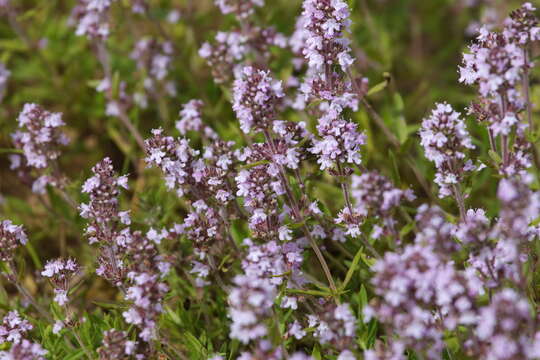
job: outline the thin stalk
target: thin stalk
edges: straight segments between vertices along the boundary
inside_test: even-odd
[[[90,351],[85,345],[77,331],[72,327],[70,326],[71,331],[74,336],[76,339],[79,345],[83,350],[87,358],[91,360],[93,359],[93,357]]]
[[[488,125],[488,134],[490,146],[491,150],[495,153],[497,153],[497,149],[494,135],[492,130],[491,130]]]
[[[286,176],[283,166],[279,165],[279,169],[280,177],[286,192],[289,203],[296,221],[302,224],[302,229],[304,233],[309,240],[311,246],[317,257],[333,293],[335,301],[339,304],[339,300],[337,297],[337,288],[327,263],[323,255],[316,242],[313,238],[308,228],[305,223],[305,219],[298,209],[298,205],[296,201],[293,193],[290,188],[290,184]],[[265,130],[264,133],[266,140],[271,146],[273,152],[275,152],[273,140],[268,131]]]
[[[365,237],[361,235],[360,238],[360,239],[362,243],[368,250],[372,255],[378,259],[382,259],[382,257],[380,253],[373,247]]]
[[[530,92],[529,85],[530,87],[529,72],[529,56],[528,51],[526,47],[523,48],[524,56],[524,62],[525,60],[524,69],[525,69],[523,74],[522,83],[523,90],[525,99],[527,115],[527,118],[530,130],[533,131],[535,130],[533,125],[532,116],[532,108],[530,98]]]
[[[39,314],[48,320],[52,322],[54,320],[48,312],[40,305],[39,305],[35,299],[30,293],[19,281],[15,280],[13,284],[25,299],[37,310]]]
[[[463,195],[457,184],[453,184],[453,190],[459,210],[461,219],[464,223],[466,220],[466,213]]]
[[[19,281],[14,263],[9,263],[9,267],[11,274],[7,276],[7,279],[16,287],[18,291],[36,310],[42,316],[48,320],[52,322],[53,318],[52,317],[47,310],[37,303],[35,299],[24,285]]]

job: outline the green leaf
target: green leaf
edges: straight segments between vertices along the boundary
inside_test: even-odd
[[[488,152],[488,153],[490,157],[497,165],[501,163],[502,163],[502,159],[499,154],[494,151],[490,149]]]
[[[188,345],[190,349],[191,349],[196,353],[202,356],[207,357],[208,355],[206,349],[192,333],[186,331],[183,335],[186,339],[188,341]]]
[[[352,278],[353,275],[356,270],[359,263],[362,257],[363,250],[361,247],[357,252],[353,259],[353,260],[348,270],[344,281],[340,288],[340,291],[343,291],[346,287]]]
[[[377,84],[368,90],[367,95],[368,96],[370,96],[379,92],[385,89],[388,85],[390,81],[390,74],[386,72],[382,74],[385,79],[381,82]]]
[[[321,360],[322,359],[320,351],[320,346],[317,342],[314,347],[311,355],[313,355],[311,356],[317,360]]]
[[[292,289],[286,289],[286,292],[290,294],[303,294],[307,295],[320,296],[327,297],[332,295],[333,294],[329,291],[310,290]]]

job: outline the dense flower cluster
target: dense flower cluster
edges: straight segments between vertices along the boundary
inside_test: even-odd
[[[500,154],[499,172],[506,176],[512,176],[516,174],[523,174],[525,169],[531,166],[529,143],[525,139],[525,131],[532,126],[530,105],[528,97],[528,84],[523,86],[523,82],[528,82],[528,74],[533,65],[528,49],[532,43],[540,40],[540,29],[537,25],[538,21],[534,14],[535,8],[529,3],[525,3],[521,8],[513,12],[509,18],[505,20],[503,32],[490,32],[486,28],[482,28],[476,42],[470,46],[470,53],[463,55],[463,65],[460,69],[460,82],[477,85],[479,89],[479,100],[471,106],[470,112],[476,116],[479,121],[487,125],[492,152]],[[521,114],[523,110],[527,111],[528,123],[523,122]],[[497,150],[495,142],[497,137],[501,137],[501,147]],[[509,139],[513,133],[514,140]],[[526,86],[526,90],[520,88]]]
[[[318,316],[316,315],[309,315],[309,327],[315,329],[313,334],[322,344],[331,343],[338,349],[345,349],[349,347],[353,344],[356,331],[356,318],[350,308],[349,304],[332,305]]]
[[[109,14],[108,14],[111,4],[116,0],[79,0],[78,5],[74,8],[71,21],[76,27],[76,34],[80,36],[85,36],[91,39],[106,39],[110,33]]]
[[[343,165],[357,165],[361,164],[361,158],[360,147],[366,143],[366,135],[358,130],[358,125],[352,122],[339,117],[335,118],[325,116],[319,120],[317,127],[318,133],[321,138],[313,140],[313,146],[310,150],[312,153],[317,155],[321,170]]]
[[[5,342],[16,343],[21,342],[24,338],[25,333],[33,329],[33,327],[28,320],[21,318],[20,314],[15,310],[11,311],[4,317],[0,326],[0,344],[4,344]]]
[[[504,289],[494,295],[489,305],[481,309],[478,318],[478,322],[475,333],[478,338],[479,344],[475,344],[471,351],[477,352],[481,358],[492,359],[536,359],[540,354],[540,344],[537,339],[535,342],[531,332],[533,319],[530,314],[530,306],[527,300],[511,289]]]
[[[321,70],[328,66],[338,64],[345,70],[355,61],[350,55],[349,40],[344,37],[344,33],[348,31],[350,26],[349,9],[346,2],[339,0],[308,0],[303,2],[303,15],[306,20],[304,26],[307,32],[306,45],[304,50],[304,54],[308,60],[309,66]]]
[[[473,170],[475,168],[471,161],[466,159],[466,153],[467,149],[474,149],[471,138],[459,113],[454,111],[450,104],[442,103],[444,104],[438,104],[429,117],[423,120],[420,132],[421,140],[421,144],[424,148],[426,157],[435,163],[437,170],[435,181],[439,186],[439,196],[444,197],[454,194],[456,197],[456,192],[455,188],[462,182],[464,172]]]
[[[147,342],[156,338],[156,323],[159,316],[163,310],[162,301],[169,287],[162,281],[170,269],[170,264],[158,253],[155,242],[143,235],[139,232],[135,232],[129,242],[127,251],[130,259],[130,266],[127,274],[128,286],[126,293],[126,299],[133,302],[132,306],[128,310],[122,313],[127,323],[135,325],[140,328],[139,338]]]
[[[474,298],[482,292],[481,281],[472,270],[460,271],[455,269],[452,262],[447,262],[429,246],[419,245],[408,245],[399,253],[387,253],[374,267],[376,274],[372,281],[378,295],[382,298],[379,302],[364,308],[365,321],[369,321],[374,316],[389,326],[388,330],[397,335],[400,343],[415,350],[431,359],[439,359],[444,346],[443,337],[444,329],[453,330],[459,325],[470,325],[476,322],[477,316]]]
[[[81,191],[90,195],[90,203],[82,203],[79,208],[81,217],[87,219],[88,223],[85,232],[90,244],[97,244],[100,249],[99,264],[96,273],[116,285],[120,284],[125,275],[125,270],[119,249],[125,247],[130,235],[128,226],[132,222],[128,211],[120,211],[118,201],[120,189],[128,189],[127,176],[117,176],[114,171],[112,161],[107,157],[91,168],[94,175],[85,181]]]
[[[9,351],[0,351],[0,359],[5,360],[46,360],[45,356],[48,352],[38,343],[34,343],[26,339],[24,339],[20,342],[12,345]]]
[[[11,220],[4,220],[0,222],[0,260],[4,262],[10,262],[14,259],[15,251],[20,245],[25,245],[28,239],[26,234],[22,226],[13,224]]]
[[[240,19],[247,18],[248,16],[252,15],[255,10],[255,7],[260,7],[264,6],[264,0],[215,0],[216,5],[218,6],[223,14],[228,14],[232,13],[236,15]]]
[[[65,305],[69,302],[68,296],[71,280],[77,275],[80,270],[80,266],[72,259],[58,259],[47,262],[41,275],[49,279],[54,288],[55,296],[53,300],[61,306]]]
[[[28,320],[21,318],[20,314],[16,311],[10,311],[3,319],[0,328],[0,344],[11,343],[11,348],[7,351],[0,351],[0,359],[7,360],[45,360],[46,350],[44,350],[40,344],[29,341],[26,337],[27,333],[33,329],[33,327]]]
[[[58,186],[62,186],[63,180],[62,175],[57,172],[56,163],[61,153],[61,148],[69,143],[69,139],[61,129],[65,124],[62,119],[62,114],[49,112],[37,104],[27,103],[24,106],[17,120],[20,129],[11,135],[14,146],[18,149],[22,150],[22,155],[15,154],[10,156],[11,164],[11,169],[16,169],[23,180],[31,180],[32,177],[30,173],[31,169],[36,169],[39,177],[33,180],[32,188],[34,192],[41,194],[45,192],[46,185]]]
[[[148,76],[144,82],[144,86],[147,91],[151,93],[156,91],[157,84],[164,82],[169,74],[172,61],[173,47],[170,42],[160,42],[151,38],[143,38],[136,43],[134,49],[131,54],[131,58],[136,61],[138,69],[148,74]],[[166,85],[166,89],[173,90],[169,93],[173,96],[176,92],[173,83],[168,82]]]
[[[351,180],[351,195],[355,202],[355,207],[354,212],[365,217],[380,221],[382,223],[374,226],[372,237],[377,238],[383,235],[395,235],[395,227],[393,214],[394,210],[400,206],[401,202],[408,200],[411,201],[415,199],[413,192],[408,189],[404,190],[395,188],[391,182],[385,177],[373,171],[364,173],[361,175],[352,175]]]
[[[244,133],[248,133],[251,131],[267,131],[275,118],[276,106],[280,98],[284,96],[280,82],[275,81],[270,75],[269,71],[259,70],[249,66],[243,68],[241,76],[236,79],[234,83],[234,95],[233,108],[240,122],[240,127]]]
[[[268,334],[268,330],[262,321],[266,317],[271,316],[271,310],[276,294],[276,290],[275,286],[271,284],[269,280],[246,275],[239,275],[234,278],[235,287],[231,291],[229,295],[229,304],[230,302],[229,314],[232,321],[230,334],[231,338],[237,339],[242,343],[246,344],[252,340],[263,337]]]
[[[104,332],[103,337],[102,346],[98,350],[99,360],[110,360],[123,359],[127,356],[134,355],[135,353],[136,342],[128,340],[128,336],[126,332],[113,329],[111,329]]]

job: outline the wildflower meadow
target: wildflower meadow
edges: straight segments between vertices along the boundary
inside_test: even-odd
[[[540,71],[540,1],[487,0],[0,0],[0,360],[185,360],[540,360]]]

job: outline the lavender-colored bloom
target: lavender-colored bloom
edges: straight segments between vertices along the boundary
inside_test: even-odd
[[[216,198],[219,203],[226,203],[232,199],[231,192],[228,186],[227,177],[230,171],[229,167],[232,163],[231,146],[235,143],[216,140],[207,147],[202,157],[199,151],[191,148],[188,140],[184,138],[177,139],[163,135],[163,129],[154,129],[152,138],[146,140],[147,164],[159,167],[164,174],[166,185],[169,189],[175,189],[179,196],[190,195],[196,200],[201,199],[206,200],[210,197]]]
[[[111,245],[119,242],[122,230],[122,225],[129,225],[131,221],[129,216],[129,212],[122,212],[119,208],[118,197],[121,189],[128,189],[127,176],[117,176],[112,165],[112,161],[108,158],[105,158],[92,168],[93,176],[86,180],[82,187],[82,192],[89,194],[90,198],[89,203],[82,203],[79,208],[81,217],[90,220],[85,232],[88,237],[91,244],[98,243]]]
[[[532,359],[537,357],[530,356],[533,342],[533,320],[530,314],[530,306],[527,300],[515,291],[511,289],[506,288],[495,294],[491,300],[489,305],[480,309],[478,324],[475,330],[475,334],[481,344],[474,344],[472,351],[476,351],[480,358],[497,360],[508,359],[512,360],[525,359]]]
[[[109,14],[108,14],[111,4],[116,0],[80,0],[73,10],[70,22],[76,26],[76,35],[81,36],[85,36],[92,40],[97,39],[106,39],[110,33],[110,25],[108,21]]]
[[[416,233],[415,242],[423,246],[430,246],[441,255],[448,254],[459,249],[459,247],[452,237],[455,231],[455,225],[448,222],[446,217],[441,208],[435,205],[429,206],[426,204],[422,204],[418,209],[415,219],[418,232]]]
[[[29,103],[24,105],[23,109],[19,115],[18,122],[20,130],[14,132],[11,136],[15,147],[23,151],[23,156],[17,155],[10,156],[11,164],[11,169],[17,169],[21,177],[28,177],[31,169],[37,170],[42,176],[35,180],[33,188],[37,193],[44,193],[45,184],[50,184],[54,186],[61,186],[63,182],[62,176],[58,172],[52,165],[56,162],[61,153],[60,149],[69,143],[68,137],[62,132],[61,127],[65,125],[62,119],[62,114],[50,112],[38,105]],[[50,175],[43,175],[42,172],[47,168],[53,168]]]
[[[271,315],[270,311],[276,296],[276,290],[275,286],[271,284],[269,280],[245,275],[239,275],[234,278],[235,287],[231,291],[229,295],[229,315],[232,321],[231,328],[230,337],[246,344],[255,339],[263,337],[267,334],[268,330],[263,320]]]
[[[129,211],[120,211],[119,200],[120,189],[128,189],[128,176],[118,176],[115,172],[110,158],[105,158],[92,168],[93,176],[86,180],[82,188],[82,192],[89,194],[90,199],[89,203],[82,203],[79,208],[81,217],[87,219],[88,223],[85,232],[90,244],[97,244],[100,250],[96,272],[100,276],[111,282],[115,286],[121,285],[126,275],[126,269],[120,249],[124,249],[131,240],[132,235],[128,226],[131,222]]]
[[[365,351],[364,355],[366,360],[407,360],[407,356],[405,354],[406,347],[403,343],[399,341],[393,340],[388,345],[384,345],[378,341],[375,349],[370,349]]]
[[[159,255],[155,243],[139,232],[134,232],[126,250],[129,260],[129,271],[127,274],[127,279],[128,287],[126,292],[125,299],[132,302],[129,309],[123,313],[123,315],[127,323],[135,325],[140,329],[139,338],[146,342],[156,338],[157,334],[157,322],[158,318],[163,311],[163,299],[168,290],[168,286],[163,280],[170,269],[170,264],[163,256]]]
[[[236,15],[240,19],[244,19],[248,17],[254,13],[256,7],[260,7],[264,6],[264,0],[215,0],[215,3],[220,9],[223,14],[228,14],[232,13]]]
[[[482,28],[477,39],[477,43],[470,45],[470,54],[463,54],[463,60],[464,66],[460,67],[460,82],[467,84],[478,84],[480,93],[484,97],[495,96],[499,95],[499,91],[504,91],[515,86],[521,78],[521,72],[524,68],[525,64],[524,54],[517,44],[510,39],[506,38],[503,34],[489,32],[486,28]]]
[[[309,327],[314,329],[314,337],[323,344],[331,344],[337,348],[343,350],[347,349],[354,343],[354,339],[356,335],[356,318],[352,312],[349,304],[345,303],[344,304],[338,305],[329,304],[325,307],[324,311],[317,315],[313,314],[308,316],[309,323]]]
[[[453,110],[449,104],[443,103],[439,103],[428,118],[423,120],[420,132],[421,140],[421,144],[424,148],[426,157],[435,163],[437,170],[435,181],[439,186],[439,197],[446,197],[453,193],[453,187],[457,186],[462,180],[464,171],[469,171],[475,169],[471,161],[466,161],[466,153],[467,149],[474,149],[471,138],[459,113]]]
[[[489,237],[490,225],[490,221],[487,217],[483,209],[469,209],[466,214],[465,220],[459,223],[455,230],[454,236],[464,244],[474,246],[480,245],[486,242]]]
[[[11,262],[13,259],[15,254],[15,250],[21,245],[25,245],[28,240],[26,233],[21,225],[15,225],[9,220],[0,221],[0,260],[7,263]]]
[[[176,127],[179,131],[181,135],[185,136],[188,131],[194,131],[201,132],[204,126],[201,117],[201,110],[204,104],[201,100],[194,99],[184,104],[182,109],[180,113],[180,120],[176,122]]]
[[[68,295],[71,281],[80,271],[80,266],[72,259],[55,259],[47,262],[41,275],[48,278],[53,286],[55,295],[54,300],[57,303],[61,306],[65,305],[69,302]]]
[[[276,107],[280,98],[284,96],[280,82],[278,82],[271,78],[269,71],[259,70],[249,66],[243,68],[241,76],[236,79],[234,83],[233,96],[233,108],[240,122],[240,127],[244,133],[248,133],[253,130],[256,131],[268,131],[276,115]]]
[[[303,12],[302,16],[307,19],[305,23],[305,29],[307,33],[306,44],[304,50],[304,54],[309,63],[309,66],[321,71],[327,66],[331,66],[338,63],[344,71],[355,61],[350,54],[349,40],[344,37],[344,33],[348,31],[350,26],[349,11],[347,3],[341,0],[304,0],[303,5]]]
[[[232,73],[235,73],[236,63],[243,59],[249,53],[248,36],[243,34],[239,31],[233,31],[229,32],[218,32],[212,45],[206,41],[199,50],[199,56],[205,59],[212,71],[212,75],[217,83],[223,83],[229,81]]]
[[[403,190],[397,188],[385,177],[374,171],[364,173],[360,176],[356,175],[352,175],[351,194],[355,204],[354,212],[362,216],[371,218],[377,220],[377,224],[372,233],[372,237],[376,238],[383,234],[388,235],[395,235],[395,221],[393,218],[393,211],[404,201],[411,201],[415,199],[414,193],[408,189]]]
[[[113,329],[109,329],[111,330],[104,331],[103,336],[102,346],[97,350],[100,360],[111,360],[122,359],[127,356],[134,354],[134,349],[130,349],[134,346],[133,342],[128,340],[128,336],[126,332]]]
[[[271,27],[267,28],[263,28],[250,25],[248,28],[244,28],[227,32],[220,31],[216,35],[213,43],[205,42],[199,50],[199,56],[205,59],[211,70],[215,83],[224,83],[228,82],[232,79],[241,75],[244,65],[244,61],[249,54],[265,59],[269,59],[271,55],[270,48],[274,47],[284,48],[287,43],[285,36]]]
[[[134,49],[130,55],[132,59],[136,61],[138,69],[150,75],[145,80],[144,85],[146,90],[150,92],[155,91],[155,82],[163,82],[169,73],[172,61],[173,48],[171,42],[160,42],[154,39],[148,38],[143,38],[136,43]]]
[[[530,2],[526,2],[518,9],[511,12],[509,18],[505,19],[504,36],[507,38],[512,40],[521,45],[527,45],[532,42],[540,40],[540,28],[538,25],[539,22],[534,13],[536,9]]]
[[[364,133],[358,131],[357,124],[347,121],[339,116],[335,117],[328,112],[324,117],[320,118],[317,127],[319,138],[313,140],[313,147],[309,150],[318,157],[317,161],[320,165],[320,169],[323,170],[334,167],[338,164],[343,165],[357,165],[361,164],[361,160],[360,147],[366,143],[366,137]]]
[[[443,329],[453,330],[459,325],[474,325],[478,317],[474,299],[483,292],[481,284],[473,269],[462,271],[455,270],[452,262],[447,262],[429,246],[409,245],[400,253],[386,253],[383,260],[378,261],[373,268],[376,274],[372,281],[375,287],[375,292],[382,298],[364,309],[364,315],[366,322],[375,316],[382,322],[388,325],[405,345],[427,355],[428,359],[439,359],[444,346],[443,337]]]
[[[0,344],[3,344],[7,342],[15,344],[20,343],[24,338],[26,333],[33,329],[33,327],[28,320],[23,319],[18,312],[15,310],[11,311],[4,317],[0,326]]]
[[[0,352],[0,360],[45,360],[45,356],[48,352],[39,344],[31,342],[25,339],[20,342],[15,344],[11,347],[9,351],[4,351]]]
[[[292,287],[301,286],[307,282],[303,275],[301,268],[303,261],[303,247],[297,242],[291,242],[279,244],[275,241],[271,241],[262,245],[256,245],[248,240],[243,242],[249,246],[245,259],[242,262],[242,268],[247,276],[267,279],[274,285],[279,286],[288,278],[287,286]]]

